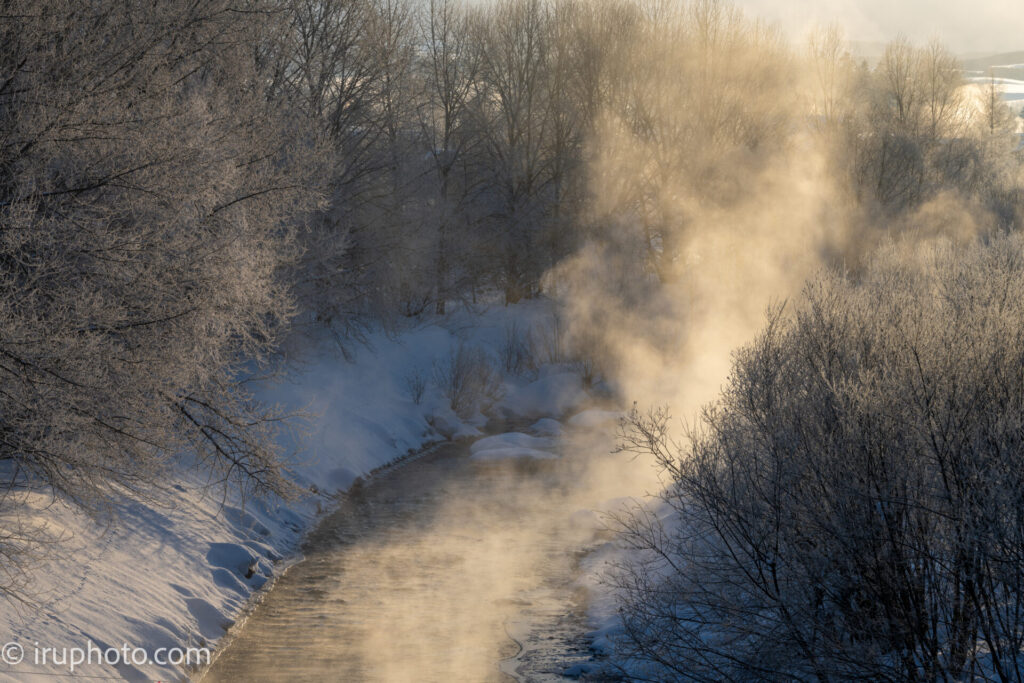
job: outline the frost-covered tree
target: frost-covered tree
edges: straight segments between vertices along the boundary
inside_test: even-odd
[[[775,308],[759,337],[737,352],[728,384],[681,444],[670,440],[666,414],[634,415],[625,436],[627,447],[654,454],[671,479],[660,508],[625,517],[626,538],[638,550],[637,559],[622,575],[625,652],[647,680],[1020,680],[1024,625],[1024,474],[1019,462],[1024,451],[1024,243],[1016,236],[968,247],[936,246],[885,250],[858,281],[830,274],[811,284],[790,310]]]
[[[481,66],[475,99],[477,124],[483,133],[491,220],[487,224],[493,232],[498,249],[496,267],[507,302],[514,302],[533,293],[537,286],[544,266],[538,253],[537,238],[546,217],[546,196],[551,190],[550,158],[544,153],[551,131],[551,112],[548,106],[551,44],[551,16],[549,6],[540,0],[503,0],[489,9],[477,26],[476,38],[481,56]]]
[[[191,3],[153,3],[134,0],[94,3],[71,0],[13,0],[0,15],[0,375],[0,457],[5,487],[46,489],[93,510],[110,496],[151,487],[174,455],[196,454],[217,480],[256,494],[287,489],[273,440],[275,416],[255,403],[239,383],[242,363],[259,362],[293,312],[288,289],[277,275],[294,256],[293,219],[312,206],[313,144],[280,101],[267,98],[268,76],[258,70],[254,47],[280,15],[274,5],[256,0],[209,0]]]
[[[474,15],[466,5],[452,0],[432,0],[420,23],[421,40],[426,47],[420,70],[424,90],[417,111],[430,170],[425,178],[425,213],[436,229],[432,252],[434,282],[435,312],[444,314],[447,301],[458,294],[461,285],[473,284],[478,274],[471,252],[479,245],[471,228],[475,219],[474,198],[480,186],[478,175],[469,169],[481,139],[470,120],[470,107],[480,68],[480,53],[472,43]]]

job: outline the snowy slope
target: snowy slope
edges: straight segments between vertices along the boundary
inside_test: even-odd
[[[1024,106],[1024,80],[1002,77],[993,78],[1000,93],[1000,95],[1007,104],[1019,114]],[[993,79],[987,76],[973,76],[968,78],[968,81],[983,89],[989,86]]]

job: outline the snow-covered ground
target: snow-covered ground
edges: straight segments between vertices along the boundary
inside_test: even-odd
[[[169,654],[159,648],[212,647],[242,611],[250,597],[294,556],[304,533],[332,503],[331,496],[381,466],[438,440],[480,435],[487,418],[481,414],[460,418],[449,406],[432,376],[463,344],[482,348],[500,367],[503,346],[513,326],[523,334],[551,325],[552,305],[541,301],[478,312],[461,312],[390,335],[374,333],[345,360],[327,345],[292,363],[279,380],[256,387],[263,399],[310,414],[303,446],[293,460],[294,479],[306,493],[294,501],[245,501],[206,486],[201,475],[182,467],[179,480],[168,483],[169,494],[158,501],[121,503],[108,525],[95,522],[62,503],[38,498],[36,517],[64,537],[54,555],[33,568],[35,606],[6,605],[0,614],[0,642],[18,644],[3,651],[7,661],[25,655],[20,664],[0,663],[0,680],[68,680],[67,675],[110,677],[132,680],[177,680],[186,677],[179,667],[151,661]],[[502,373],[503,397],[489,413],[527,422],[564,413],[588,397],[578,374],[568,364],[548,364],[531,373]],[[547,456],[559,423],[541,420],[532,431],[543,436],[510,435],[477,443],[474,458]],[[80,648],[90,661],[71,668],[76,652],[63,649]],[[101,657],[95,650],[119,649],[118,661],[107,651]]]
[[[535,436],[518,432],[511,432],[480,439],[471,446],[472,459],[480,461],[521,458],[544,459],[553,459],[559,457],[555,450],[555,440],[549,437]]]
[[[1016,113],[1020,114],[1024,108],[1024,80],[1020,80],[1011,78],[997,77],[994,80],[1002,98]],[[981,88],[985,88],[989,86],[993,79],[984,75],[968,76],[968,81]],[[1018,68],[1008,66],[1007,68]]]
[[[619,590],[615,585],[615,572],[639,559],[650,561],[652,557],[644,557],[620,537],[615,536],[584,556],[581,562],[578,584],[588,595],[587,622],[592,630],[587,635],[591,649],[599,659],[599,664],[588,663],[572,673],[582,674],[598,671],[610,674],[626,673],[640,680],[657,680],[658,672],[645,663],[641,664],[630,660],[616,645],[625,635],[623,622],[619,610],[621,602]],[[646,498],[620,498],[606,501],[601,510],[591,513],[604,520],[608,514],[620,515],[643,505],[651,516],[656,519],[669,534],[678,527],[678,514],[663,501]],[[611,528],[617,528],[616,524],[610,523]]]

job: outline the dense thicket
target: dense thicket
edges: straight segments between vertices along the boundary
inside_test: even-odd
[[[737,352],[729,383],[681,445],[669,440],[666,414],[633,415],[628,446],[655,454],[673,481],[663,497],[672,515],[638,514],[627,521],[627,535],[643,559],[623,574],[628,649],[640,668],[656,680],[1019,680],[1024,622],[1024,482],[1020,465],[1024,437],[1024,246],[1017,236],[963,249],[946,245],[887,250],[856,280],[825,274],[790,309],[776,308],[758,339]]]

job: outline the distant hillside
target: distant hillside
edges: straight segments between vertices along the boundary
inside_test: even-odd
[[[976,72],[985,75],[991,70],[996,77],[1020,80],[1024,80],[1024,51],[1018,51],[975,58],[962,60],[965,71]]]
[[[1024,50],[995,54],[972,53],[959,55],[960,60],[966,72],[972,75],[987,75],[991,69],[997,77],[1024,80]],[[878,63],[884,54],[888,43],[868,41],[849,41],[848,47],[851,57],[858,61],[865,61],[872,66]]]

